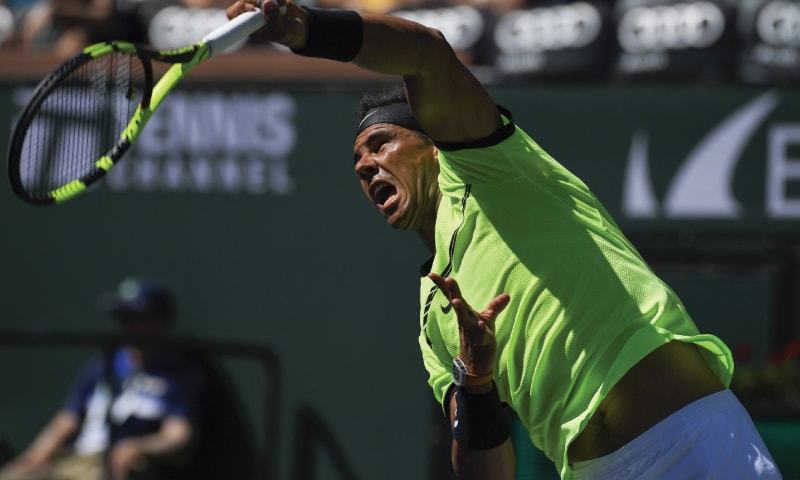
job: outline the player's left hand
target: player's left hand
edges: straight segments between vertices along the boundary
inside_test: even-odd
[[[114,445],[109,455],[109,467],[110,475],[112,480],[126,480],[132,470],[142,467],[145,461],[145,457],[144,453],[137,443],[135,439],[128,439],[120,441]]]
[[[267,20],[267,26],[254,35],[261,39],[278,43],[296,49],[302,49],[306,44],[308,37],[308,16],[305,10],[292,1],[284,0],[264,0],[260,2],[256,0],[237,0],[226,8],[226,13],[229,20],[245,12],[261,9],[263,14]]]
[[[470,373],[477,375],[482,375],[494,371],[496,363],[496,350],[495,321],[497,317],[506,307],[510,300],[510,296],[506,293],[501,294],[491,300],[485,309],[479,312],[470,307],[462,295],[457,282],[453,277],[444,278],[437,274],[431,272],[428,276],[448,298],[457,316],[460,334],[460,356]]]

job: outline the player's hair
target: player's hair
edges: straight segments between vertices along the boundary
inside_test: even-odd
[[[357,112],[357,124],[360,124],[366,114],[374,108],[397,104],[408,104],[404,85],[401,83],[396,83],[388,87],[378,90],[369,91],[364,93],[359,100]],[[427,142],[432,142],[431,138],[423,133],[412,130],[414,133]]]
[[[368,111],[374,108],[384,106],[395,104],[407,104],[405,89],[402,83],[396,83],[389,87],[384,89],[365,92],[361,97],[358,104],[357,117],[357,123],[360,123]]]

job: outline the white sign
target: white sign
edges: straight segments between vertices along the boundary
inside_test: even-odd
[[[663,202],[659,202],[653,190],[649,169],[648,134],[643,131],[635,132],[632,139],[623,187],[622,208],[627,217],[641,219],[655,218],[660,215],[675,219],[738,219],[744,211],[732,192],[734,175],[742,154],[756,132],[779,103],[778,94],[767,92],[745,104],[725,118],[715,127],[689,152],[671,181]],[[800,158],[790,157],[790,147],[800,148],[800,124],[768,124],[766,157],[765,213],[768,218],[777,219],[800,218],[800,197],[792,198],[786,183],[800,181]]]
[[[288,157],[295,147],[297,139],[297,131],[294,121],[296,106],[293,99],[286,94],[198,92],[173,92],[164,102],[147,124],[131,151],[109,174],[108,185],[114,191],[154,191],[268,194],[286,195],[294,190],[294,181],[290,174]]]

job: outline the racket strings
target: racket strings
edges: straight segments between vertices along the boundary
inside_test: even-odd
[[[20,157],[20,181],[24,189],[33,197],[47,197],[50,192],[75,180],[82,180],[96,173],[98,169],[96,162],[118,143],[121,135],[141,100],[145,86],[144,67],[137,56],[119,52],[113,52],[89,60],[58,80],[49,90],[32,116],[23,141]]]

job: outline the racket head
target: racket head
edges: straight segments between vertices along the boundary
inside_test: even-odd
[[[34,205],[50,205],[64,201],[84,191],[103,177],[123,155],[132,142],[126,133],[140,116],[140,112],[148,108],[153,86],[152,53],[128,42],[106,42],[88,47],[56,69],[37,86],[29,102],[21,114],[11,138],[8,157],[8,177],[14,193],[23,200]]]

